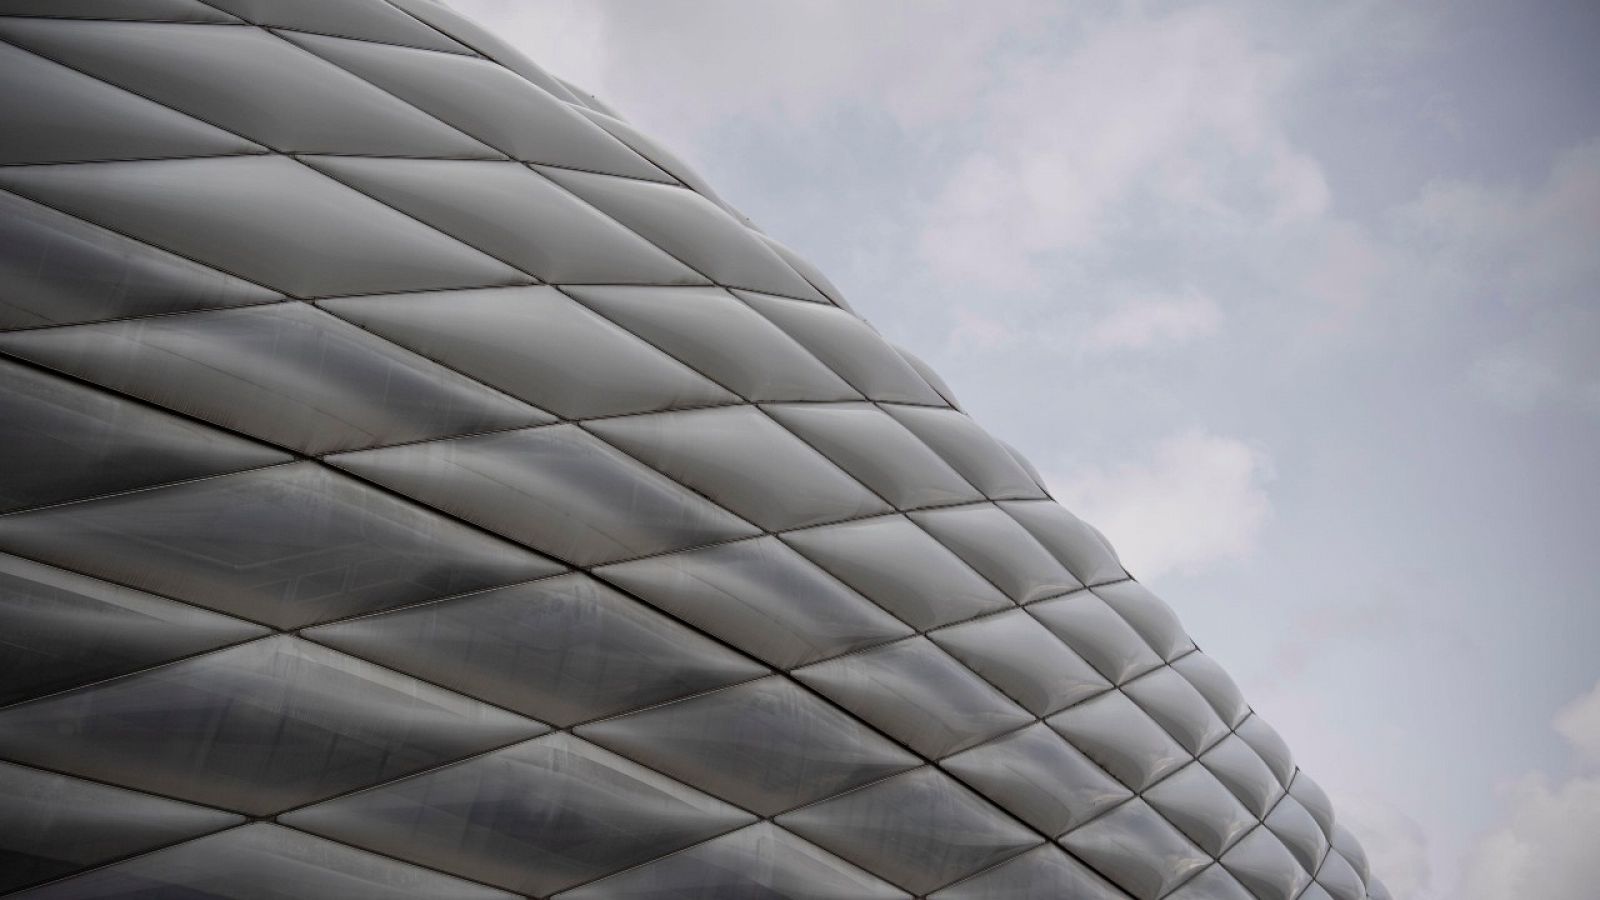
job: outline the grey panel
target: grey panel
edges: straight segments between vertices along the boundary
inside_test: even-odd
[[[1059,840],[1062,845],[1138,900],[1158,900],[1211,863],[1211,858],[1160,817],[1142,800],[1135,798],[1118,808],[1069,833]]]
[[[313,897],[335,897],[368,900],[399,900],[418,897],[443,900],[509,900],[513,895],[267,823],[256,823],[143,856],[27,893],[28,900],[111,900],[115,898],[215,898],[219,900],[302,900]]]
[[[924,767],[778,818],[778,824],[885,879],[917,894],[928,892],[997,863],[1041,842],[1039,838],[935,769]]]
[[[1342,825],[1336,825],[1331,841],[1332,845],[1351,866],[1364,883],[1371,878],[1370,864],[1365,850],[1356,838]]]
[[[575,171],[540,167],[541,171],[572,192],[717,283],[795,297],[821,299],[821,295],[760,240],[758,236],[694,191],[675,186]]]
[[[552,421],[551,417],[303,304],[291,302],[249,308],[0,334],[0,350],[150,401],[311,455],[476,431],[505,429]]]
[[[1027,610],[1052,632],[1093,666],[1113,684],[1120,684],[1162,665],[1161,659],[1126,621],[1093,593],[1085,591],[1036,604]]]
[[[583,115],[645,157],[672,177],[748,226],[749,222],[717,194],[698,172],[679,156],[651,137],[609,111],[592,109],[579,109]],[[771,248],[772,242],[760,233],[755,235]]]
[[[1080,657],[1025,611],[1013,611],[930,632],[929,638],[1036,715],[1045,716],[1110,689],[1111,685]]]
[[[1088,868],[1053,845],[1044,845],[929,896],[931,900],[1076,900],[1125,900],[1126,896]]]
[[[1199,754],[1230,734],[1228,728],[1191,684],[1171,668],[1162,667],[1123,685],[1123,689],[1148,714],[1192,754]]]
[[[213,5],[258,25],[283,27],[363,39],[369,41],[407,45],[452,53],[466,53],[467,48],[386,3],[376,3],[365,0],[206,0]]]
[[[1360,874],[1338,851],[1328,853],[1325,861],[1316,874],[1317,883],[1322,886],[1333,900],[1363,900],[1366,893]]]
[[[1010,607],[1009,599],[904,516],[886,516],[786,533],[781,538],[817,564],[916,629],[926,629]]]
[[[87,867],[241,823],[242,816],[0,762],[0,891],[8,891],[64,876]]]
[[[1080,581],[1086,584],[1097,585],[1129,577],[1096,530],[1054,502],[1006,502],[1001,507],[1020,523]]]
[[[1081,750],[1125,784],[1136,791],[1142,791],[1189,760],[1189,755],[1135,704],[1119,691],[1111,691],[1070,708],[1050,718],[1047,722]]]
[[[569,299],[551,287],[537,286],[354,298],[321,302],[322,307],[379,335],[524,400],[568,418],[633,413],[738,402],[738,398],[654,348]]]
[[[519,75],[562,100],[576,99],[558,81],[508,43],[469,19],[457,13],[435,0],[389,0],[396,6]]]
[[[557,734],[282,816],[285,824],[519,892],[543,895],[611,873],[750,823],[754,817],[568,734]]]
[[[1079,588],[1080,583],[1009,517],[991,504],[913,513],[912,518],[941,542],[1019,603],[1029,603]]]
[[[928,758],[938,758],[969,747],[1028,722],[1033,718],[925,638],[919,637],[795,670],[796,678]]]
[[[1259,716],[1252,714],[1235,728],[1235,733],[1247,743],[1256,752],[1272,771],[1279,783],[1286,787],[1291,783],[1296,769],[1290,750],[1279,734]]]
[[[0,554],[0,705],[35,697],[267,634],[263,627],[6,554]]]
[[[588,423],[587,428],[624,451],[765,529],[776,531],[889,512],[890,508],[848,475],[772,420],[750,407],[728,407],[609,419]]]
[[[1035,724],[941,761],[941,767],[1041,832],[1054,838],[1129,799],[1133,795],[1047,726]]]
[[[12,19],[0,22],[0,37],[279,151],[458,157],[498,156],[495,151],[288,42],[256,29],[127,22],[84,22]]]
[[[1255,896],[1247,890],[1220,865],[1212,865],[1199,875],[1193,878],[1169,896],[1169,900],[1256,900]]]
[[[348,185],[417,218],[471,246],[549,282],[673,284],[705,284],[706,279],[525,166],[514,162],[323,157],[303,158],[308,164]]]
[[[13,195],[0,193],[0,329],[59,324],[276,301],[282,298],[275,293],[126,238]]]
[[[330,463],[577,565],[588,565],[732,539],[757,533],[756,529],[571,425],[563,425],[334,456]]]
[[[289,39],[513,158],[646,179],[670,181],[670,177],[557,98],[503,67],[477,58],[424,56],[414,49],[308,35],[289,35]]]
[[[95,160],[224,155],[265,151],[258,145],[56,63],[9,45],[0,44],[0,73],[10,85],[27,87],[0,93],[0,121],[6,122],[6,140],[0,147],[0,164],[49,163]]]
[[[1280,800],[1265,820],[1266,825],[1292,853],[1299,864],[1310,874],[1318,871],[1329,848],[1329,842],[1315,821],[1302,805],[1291,795]]]
[[[280,635],[0,711],[0,756],[260,816],[423,769],[546,731],[542,725],[360,660],[287,636]]]
[[[887,410],[988,497],[996,500],[1042,498],[1044,494],[1035,481],[1015,460],[1005,448],[965,414],[958,411],[888,405]]]
[[[869,399],[877,401],[942,405],[944,401],[897,352],[862,320],[838,308],[812,303],[798,303],[782,297],[773,297],[737,290],[738,295],[802,345]]]
[[[1285,791],[1270,769],[1247,743],[1237,736],[1230,736],[1205,753],[1199,760],[1258,818],[1264,818]]]
[[[1184,656],[1172,662],[1172,668],[1187,678],[1209,702],[1225,723],[1235,728],[1249,713],[1249,709],[1235,683],[1214,660],[1199,651]]]
[[[560,726],[660,703],[758,676],[766,670],[579,572],[319,627],[303,632],[311,639]]]
[[[578,728],[580,735],[698,788],[766,816],[842,792],[916,766],[920,761],[784,677],[773,677]]]
[[[1282,842],[1265,826],[1259,826],[1240,841],[1219,860],[1223,866],[1261,900],[1291,900],[1298,897],[1311,880]]]
[[[1185,633],[1174,612],[1161,600],[1140,583],[1130,580],[1095,586],[1092,591],[1124,619],[1163,660],[1171,661],[1193,650],[1194,644]]]
[[[528,276],[320,174],[285,156],[244,157],[11,168],[0,169],[0,186],[241,277],[302,297],[527,283]]]
[[[566,292],[591,308],[751,401],[856,399],[860,395],[792,339],[726,291],[716,288],[615,287],[569,287]]]
[[[825,404],[807,403],[765,407],[769,414],[898,509],[955,504],[982,500],[983,496],[915,436],[872,404]]]
[[[1216,858],[1258,823],[1257,819],[1237,801],[1221,783],[1202,765],[1193,762],[1145,791],[1143,797],[1154,808],[1208,853]]]
[[[555,563],[307,462],[0,517],[1,549],[285,629],[547,575],[561,570]]]
[[[1331,840],[1336,832],[1332,802],[1323,789],[1309,776],[1302,771],[1297,770],[1293,781],[1289,787],[1289,793],[1302,804],[1316,822],[1325,836]]]
[[[761,538],[597,568],[595,574],[773,666],[785,668],[907,636],[912,630],[821,570],[775,538]]]
[[[904,892],[772,824],[763,822],[620,874],[561,894],[562,900],[667,900],[671,898],[724,898],[728,900],[884,900],[908,897]]]
[[[291,461],[288,454],[38,371],[0,360],[0,512],[67,501]]]
[[[177,22],[239,23],[237,18],[205,5],[198,0],[0,0],[0,15],[36,15],[69,18],[89,18],[142,19]]]

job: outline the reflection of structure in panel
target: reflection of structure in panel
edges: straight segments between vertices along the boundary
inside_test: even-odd
[[[1326,798],[1161,601],[1130,579],[1100,535],[1050,499],[1027,463],[975,424],[926,365],[881,340],[812,266],[747,224],[678,159],[484,30],[432,0],[261,3],[256,0],[0,0],[0,72],[12,89],[0,99],[0,827],[0,890],[57,898],[198,892],[217,897],[1048,898],[1263,900],[1387,898]]]

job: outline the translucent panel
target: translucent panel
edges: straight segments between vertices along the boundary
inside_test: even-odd
[[[484,430],[503,429],[551,421],[551,417],[361,331],[305,304],[294,302],[239,309],[0,334],[0,350],[306,453],[315,454]]]
[[[928,758],[935,759],[972,746],[1031,721],[1032,717],[923,637],[918,637],[885,647],[839,658],[794,671],[794,677]]]
[[[1148,803],[1214,858],[1219,855],[1257,824],[1257,820],[1203,765],[1192,763],[1147,790],[1142,796]]]
[[[0,706],[266,634],[265,628],[16,557],[0,554]]]
[[[761,675],[766,670],[579,572],[321,627],[303,633],[311,639],[560,726],[667,701]]]
[[[1124,685],[1123,689],[1148,714],[1192,754],[1199,754],[1229,734],[1228,728],[1191,684],[1171,668],[1163,667]]]
[[[1293,781],[1289,787],[1289,792],[1308,812],[1317,823],[1325,836],[1331,838],[1335,832],[1334,814],[1331,800],[1320,786],[1302,771],[1297,771]]]
[[[1002,864],[931,895],[930,900],[1077,900],[1125,900],[1126,895],[1110,885],[1091,870],[1052,845],[1045,845],[1020,855]]]
[[[774,538],[762,538],[598,568],[595,574],[775,667],[786,668],[909,635],[912,630],[830,576]]]
[[[888,406],[888,411],[987,496],[992,499],[1027,499],[1043,497],[1044,493],[1004,447],[966,414],[954,410]]]
[[[1002,508],[1020,523],[1084,584],[1101,584],[1126,578],[1127,574],[1101,536],[1094,529],[1053,501],[1039,502],[1010,502],[1002,504]]]
[[[0,755],[179,798],[261,815],[399,776],[545,731],[542,725],[394,672],[288,636],[273,637],[0,711]]]
[[[27,89],[0,93],[0,121],[6,122],[7,138],[0,150],[0,163],[8,164],[235,154],[264,151],[260,147],[229,133],[12,46],[0,44],[0,78],[13,85],[27,85]]]
[[[580,735],[670,776],[766,816],[842,792],[917,765],[920,761],[784,677],[772,677],[579,728]]]
[[[559,558],[581,565],[657,553],[754,534],[758,531],[573,426],[561,425],[343,455],[328,460],[365,478],[492,529]]]
[[[777,824],[916,894],[927,892],[997,863],[1040,842],[1039,838],[937,770],[925,767],[780,817]]]
[[[197,0],[5,0],[0,5],[0,15],[33,15],[74,18],[146,19],[173,22],[205,22],[238,24],[237,18],[207,6]]]
[[[342,186],[290,158],[277,155],[0,169],[0,186],[217,268],[300,297],[527,283],[529,277],[351,189]],[[341,121],[341,132],[359,133]]]
[[[665,171],[671,176],[746,225],[751,224],[719,196],[712,186],[679,156],[651,137],[615,115],[599,110],[580,110],[586,117]],[[753,234],[770,247],[772,242],[764,236],[752,230]]]
[[[1094,587],[1093,592],[1127,621],[1163,660],[1170,661],[1194,649],[1194,643],[1188,638],[1172,609],[1141,584],[1130,580]]]
[[[835,285],[816,267],[791,249],[768,235],[761,235],[765,243],[830,302],[848,311],[851,308]]]
[[[609,282],[659,284],[704,284],[704,278],[523,165],[513,162],[318,157],[306,160],[313,167],[472,246],[550,282]]]
[[[961,408],[948,384],[923,360],[904,347],[892,344],[892,346],[912,367],[940,396],[948,406],[959,410]]]
[[[914,513],[911,517],[942,543],[1019,603],[1028,603],[1082,587],[1079,582],[1008,516],[989,503],[976,506]]]
[[[655,180],[670,180],[668,176],[567,105],[504,67],[477,58],[424,56],[418,50],[308,35],[290,35],[289,39],[515,159]]]
[[[591,204],[719,284],[805,298],[823,299],[812,287],[748,229],[700,195],[677,186],[543,167],[540,170]]]
[[[280,151],[452,157],[497,156],[493,150],[340,69],[265,32],[250,28],[214,28],[192,25],[116,22],[59,22],[44,20],[9,20],[0,24],[0,36],[119,86]]]
[[[929,633],[928,637],[1036,715],[1047,715],[1109,689],[1111,685],[1081,658],[1024,611],[1016,610]]]
[[[0,328],[6,329],[270,302],[281,298],[276,294],[9,194],[0,193],[0,280],[8,287],[0,293]]]
[[[1252,748],[1237,736],[1229,736],[1202,756],[1200,760],[1257,818],[1264,818],[1283,793],[1283,789],[1272,772]]]
[[[1336,823],[1332,837],[1332,845],[1355,870],[1364,883],[1371,878],[1369,862],[1365,851],[1358,839],[1343,826]]]
[[[280,817],[292,826],[522,893],[544,895],[666,854],[753,821],[754,817],[563,732]]]
[[[141,405],[15,364],[0,362],[0,511],[49,504],[290,461],[288,454]]]
[[[1035,724],[986,744],[942,760],[941,767],[1043,833],[1054,838],[1130,798],[1132,794],[1043,724]]]
[[[1257,715],[1252,715],[1235,728],[1236,734],[1250,745],[1271,770],[1281,785],[1289,785],[1296,770],[1289,748],[1275,730]]]
[[[1205,697],[1225,723],[1232,727],[1237,726],[1249,713],[1249,709],[1232,678],[1213,660],[1199,651],[1184,656],[1172,662],[1172,668],[1185,677]]]
[[[1009,600],[920,528],[902,516],[887,516],[786,533],[782,538],[812,560],[919,631],[1011,606]]]
[[[1350,863],[1338,852],[1328,853],[1324,863],[1316,874],[1316,881],[1325,889],[1332,900],[1364,900],[1366,891],[1361,877]]]
[[[1190,757],[1178,744],[1121,692],[1112,691],[1072,707],[1048,720],[1049,724],[1114,776],[1136,791],[1141,791],[1189,761]]]
[[[660,900],[694,897],[709,900],[884,900],[908,897],[905,893],[866,872],[773,825],[763,822],[561,895],[562,900]]]
[[[1279,801],[1265,820],[1266,825],[1290,851],[1305,870],[1310,873],[1317,872],[1329,847],[1328,839],[1306,809],[1291,795]]]
[[[1306,887],[1300,896],[1299,900],[1333,900],[1330,894],[1318,882],[1313,882]]]
[[[1257,899],[1222,867],[1214,864],[1169,895],[1167,900],[1255,900]]]
[[[802,303],[740,291],[738,295],[797,341],[870,400],[942,405],[943,400],[894,349],[863,321],[852,314],[831,306]]]
[[[596,311],[750,400],[845,400],[860,397],[854,390],[770,322],[722,289],[635,287],[571,287],[566,292]]]
[[[324,301],[323,307],[371,331],[517,397],[570,418],[578,418],[737,402],[737,397],[549,287],[516,287],[457,292],[409,294]]]
[[[206,0],[213,5],[258,25],[297,29],[356,38],[363,40],[406,45],[454,53],[466,53],[466,49],[442,34],[386,3],[375,3],[364,0]]]
[[[99,863],[241,823],[241,816],[0,762],[0,892],[60,877]]]
[[[897,508],[904,509],[969,502],[983,499],[981,495],[917,438],[874,405],[862,403],[837,405],[808,403],[766,407],[769,414]]]
[[[1162,661],[1124,619],[1091,592],[1080,592],[1031,606],[1028,611],[1115,685],[1162,665]]]
[[[108,900],[133,897],[189,897],[222,900],[303,900],[314,897],[340,897],[367,900],[405,900],[422,896],[442,900],[498,900],[512,895],[271,824],[257,823],[183,844],[53,884],[27,895],[32,900]]]
[[[1224,867],[1261,900],[1295,900],[1311,880],[1311,876],[1304,871],[1284,845],[1265,827],[1258,827],[1234,846],[1220,861]]]
[[[1117,809],[1088,823],[1060,839],[1062,845],[1139,900],[1157,900],[1210,864],[1212,860],[1142,801],[1135,798]]]
[[[1038,470],[1015,446],[1003,441],[998,441],[1019,466],[1023,468],[1036,485],[1044,490],[1044,479]]]
[[[731,407],[602,420],[588,424],[588,429],[635,457],[763,528],[775,531],[889,512],[889,508],[853,479],[758,410],[748,407]]]
[[[457,13],[435,0],[389,0],[396,6],[509,69],[562,100],[576,99],[558,81],[509,44],[469,19]]]
[[[0,517],[0,548],[281,628],[289,628],[553,574],[559,565],[307,462]]]

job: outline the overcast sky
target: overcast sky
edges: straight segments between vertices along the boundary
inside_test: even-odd
[[[1600,586],[1600,51],[1600,6],[1592,2],[1305,3],[711,2],[618,3],[452,0],[558,75],[590,89],[686,158],[755,223],[819,265],[873,325],[935,366],[975,418],[1033,460],[1059,499],[1106,531],[1132,571],[1176,607],[1197,642],[1227,667],[1369,847],[1376,870],[1402,900],[1594,900],[1600,879]]]

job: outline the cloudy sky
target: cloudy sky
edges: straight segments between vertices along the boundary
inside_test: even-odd
[[[1369,846],[1377,870],[1400,898],[1592,900],[1600,879],[1600,586],[1600,52],[1600,7],[1591,2],[995,2],[618,3],[452,0],[560,75],[592,90],[682,155],[766,231],[817,263],[880,331],[935,365],[976,419],[1027,454],[1063,501],[1107,532],[1133,572],[1176,606],[1198,643],[1227,666]]]

